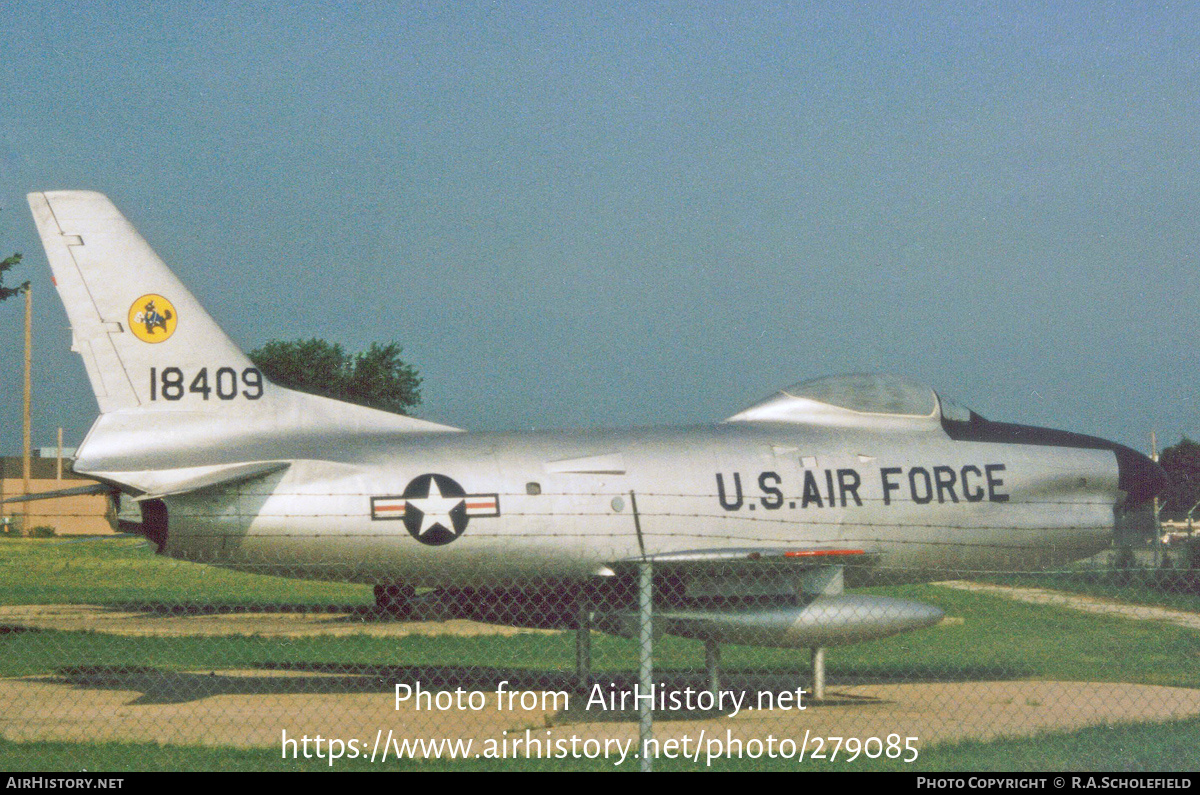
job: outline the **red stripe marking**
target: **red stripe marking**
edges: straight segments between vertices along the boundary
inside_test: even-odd
[[[802,550],[800,551],[789,551],[784,553],[784,557],[809,557],[832,556],[857,555],[865,554],[864,550]]]

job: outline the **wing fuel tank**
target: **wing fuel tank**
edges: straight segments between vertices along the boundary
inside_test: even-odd
[[[804,604],[763,607],[740,610],[661,610],[656,612],[654,620],[663,633],[681,637],[724,643],[785,648],[802,648],[850,644],[932,626],[940,622],[944,615],[941,609],[918,602],[879,596],[845,594],[836,596],[820,596]],[[636,615],[626,614],[619,617],[624,630],[636,627]]]

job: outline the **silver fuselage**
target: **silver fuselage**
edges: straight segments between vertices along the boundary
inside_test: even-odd
[[[1110,543],[1118,499],[1118,462],[1111,450],[951,440],[934,420],[882,430],[758,422],[730,422],[700,427],[512,433],[371,434],[283,433],[240,440],[215,439],[209,449],[156,439],[157,451],[134,449],[77,462],[80,471],[124,483],[130,480],[124,461],[174,477],[181,469],[259,460],[290,460],[287,470],[247,483],[164,498],[171,528],[162,552],[175,557],[280,575],[368,582],[391,581],[429,587],[509,584],[537,579],[578,581],[602,571],[608,563],[640,555],[720,547],[785,546],[855,548],[871,555],[872,566],[847,573],[850,581],[881,577],[912,580],[956,570],[1025,570],[1056,565],[1092,554]],[[454,479],[469,494],[496,495],[496,515],[472,516],[459,537],[443,545],[423,545],[400,521],[373,514],[371,499],[402,495],[408,483],[430,472]]]

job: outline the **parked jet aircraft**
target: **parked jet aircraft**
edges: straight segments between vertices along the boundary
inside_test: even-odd
[[[843,592],[843,586],[943,577],[951,570],[1025,570],[1068,562],[1095,553],[1110,544],[1116,509],[1149,500],[1165,486],[1160,467],[1130,448],[1089,436],[987,420],[919,384],[892,376],[855,375],[816,379],[788,387],[716,424],[695,427],[517,433],[475,433],[292,391],[272,384],[220,329],[107,198],[91,191],[31,193],[28,200],[101,413],[79,450],[73,468],[136,510],[129,525],[170,557],[283,576],[374,584],[380,603],[396,600],[423,615],[463,616],[499,623],[576,627],[582,605],[603,629],[628,633],[634,565],[654,561],[658,629],[688,638],[783,647],[813,647],[857,641],[931,625],[941,611],[915,602]]]

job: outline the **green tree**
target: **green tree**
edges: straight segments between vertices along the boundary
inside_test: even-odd
[[[1184,514],[1200,501],[1200,443],[1193,441],[1185,436],[1178,444],[1164,449],[1160,455],[1159,462],[1171,479],[1164,497],[1163,509],[1165,513]]]
[[[356,354],[349,354],[338,344],[314,338],[307,340],[284,341],[273,340],[250,352],[248,356],[270,381],[284,387],[400,414],[407,414],[421,402],[420,389],[421,379],[414,368],[400,359],[401,347],[394,342],[386,344],[372,343],[367,350]]]
[[[3,278],[5,273],[9,271],[21,262],[22,256],[19,252],[14,254],[0,261],[0,302],[21,293],[28,289],[30,283],[26,281],[17,287],[13,288],[5,288],[3,285]]]

